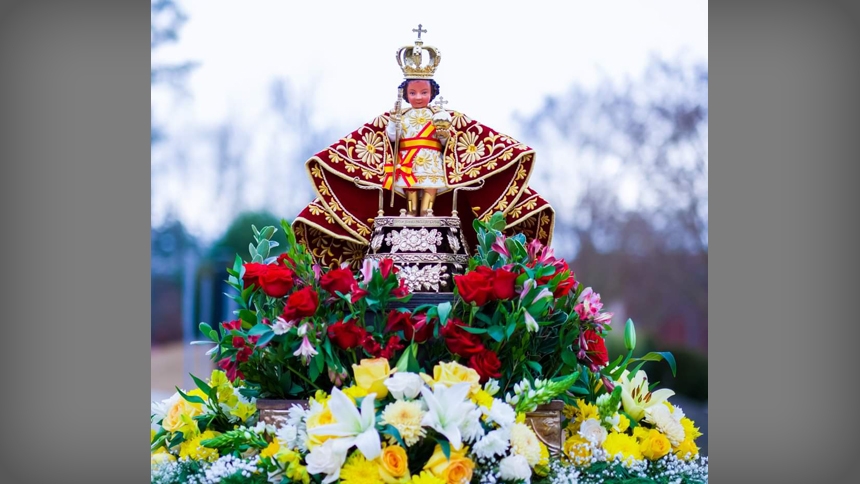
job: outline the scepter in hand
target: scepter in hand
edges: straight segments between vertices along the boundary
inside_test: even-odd
[[[393,156],[393,168],[390,207],[394,207],[395,191],[395,185],[398,174],[399,164],[399,146],[400,134],[401,108],[403,89],[398,87],[397,97],[394,109],[392,113],[391,119],[395,124],[395,134]]]

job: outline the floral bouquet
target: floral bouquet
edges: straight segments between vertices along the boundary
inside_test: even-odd
[[[256,243],[249,246],[251,260],[246,261],[237,255],[227,282],[237,291],[233,298],[239,306],[236,320],[222,323],[221,334],[204,322],[199,328],[211,341],[198,343],[217,345],[209,353],[230,380],[242,379],[246,384],[245,394],[253,397],[306,399],[318,390],[328,391],[349,381],[347,366],[365,357],[394,359],[406,344],[396,330],[404,318],[397,311],[388,313],[386,309],[391,302],[406,302],[411,296],[405,284],[399,280],[392,260],[366,261],[357,275],[346,267],[330,268],[318,266],[304,247],[296,242],[294,234],[288,224],[282,222],[288,241],[287,250],[276,257],[269,254],[279,244],[271,239],[276,232],[275,227],[253,228]],[[419,337],[427,332],[417,328]]]

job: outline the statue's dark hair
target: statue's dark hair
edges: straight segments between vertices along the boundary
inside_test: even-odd
[[[440,92],[440,86],[435,80],[431,79],[425,79],[429,81],[431,88],[431,97],[430,101],[431,103]],[[408,86],[409,82],[416,81],[425,80],[423,79],[409,79],[403,81],[398,87],[399,89],[403,89],[403,99],[408,102]]]

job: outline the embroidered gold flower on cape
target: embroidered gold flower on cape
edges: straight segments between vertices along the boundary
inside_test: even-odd
[[[372,131],[365,134],[359,142],[357,143],[356,150],[358,156],[365,164],[373,166],[381,163],[383,149],[382,140],[378,133]]]
[[[484,144],[479,142],[476,134],[472,132],[464,132],[459,138],[457,144],[457,149],[462,160],[467,163],[473,163],[484,155],[485,149]]]

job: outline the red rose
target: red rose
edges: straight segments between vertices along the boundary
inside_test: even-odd
[[[356,325],[354,321],[340,322],[329,326],[327,331],[329,339],[336,345],[342,349],[347,350],[358,347],[367,334],[366,330]]]
[[[456,355],[466,358],[470,357],[483,351],[485,348],[479,336],[468,332],[461,328],[462,322],[455,319],[448,322],[448,324],[441,328],[441,333],[449,350]]]
[[[581,350],[584,350],[586,355],[585,361],[580,360],[582,363],[587,364],[592,368],[605,367],[609,363],[608,354],[604,339],[596,332],[589,329],[584,332],[580,339]]]
[[[379,263],[379,268],[383,279],[388,278],[389,274],[393,272],[394,274],[398,274],[398,268],[394,267],[392,259],[384,258]]]
[[[287,300],[282,316],[287,321],[291,321],[296,320],[313,315],[316,311],[319,301],[318,295],[311,287],[306,287],[291,294]]]
[[[261,287],[260,277],[268,271],[269,266],[261,263],[245,263],[244,266],[245,271],[242,277],[245,289],[253,285],[258,288]]]
[[[500,268],[495,270],[491,281],[493,297],[500,300],[512,299],[515,295],[515,282],[518,276],[514,273],[504,269]]]
[[[283,266],[277,265],[271,265],[268,270],[259,277],[259,282],[264,293],[269,296],[275,298],[281,298],[287,295],[289,291],[293,288],[293,280],[294,274],[292,270]]]
[[[397,351],[404,349],[404,345],[401,341],[401,338],[397,335],[392,335],[389,339],[384,349],[380,352],[379,357],[391,360],[393,359]]]
[[[393,310],[389,313],[387,322],[384,331],[386,333],[391,333],[403,330],[404,338],[411,341],[414,333],[414,326],[411,317],[411,313],[407,312],[402,312],[395,310]]]
[[[243,337],[239,336],[233,336],[232,341],[232,346],[235,348],[241,348],[245,346],[245,340]]]
[[[346,295],[350,293],[357,283],[351,270],[344,268],[336,268],[322,275],[320,282],[321,287],[333,295],[339,292]]]
[[[501,364],[495,352],[486,348],[485,350],[471,357],[468,362],[468,366],[475,370],[480,375],[480,381],[482,384],[491,378],[500,378],[501,376],[500,370]]]
[[[464,275],[460,275],[454,276],[454,280],[461,298],[467,303],[473,302],[478,306],[482,306],[487,303],[492,295],[491,277],[492,271],[484,266],[478,266],[475,271],[472,271]]]
[[[423,343],[433,336],[433,331],[434,327],[433,323],[428,321],[425,314],[421,314],[413,316],[414,341],[417,343]]]

